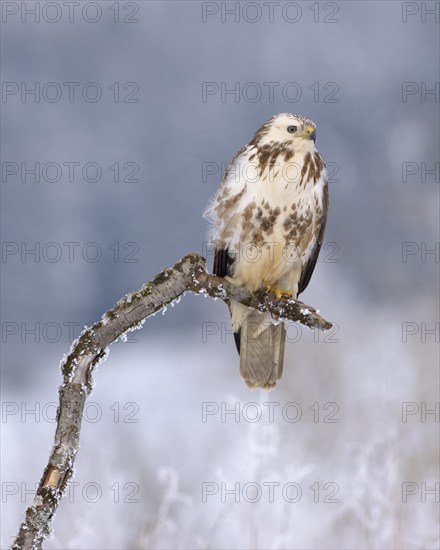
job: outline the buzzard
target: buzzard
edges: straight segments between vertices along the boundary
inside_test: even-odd
[[[226,170],[220,188],[204,215],[211,223],[210,239],[215,248],[213,273],[250,290],[273,291],[278,298],[285,293],[295,298],[306,289],[314,270],[323,240],[328,208],[328,191],[325,166],[319,153],[315,148],[316,126],[312,121],[300,115],[282,113],[272,117],[258,129],[252,140],[236,154]],[[272,318],[270,313],[261,313],[231,300],[229,306],[236,345],[240,356],[240,374],[250,388],[272,389],[282,375],[286,332],[284,324]]]

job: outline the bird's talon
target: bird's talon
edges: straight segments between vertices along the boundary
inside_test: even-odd
[[[288,290],[283,290],[276,286],[272,285],[267,285],[266,288],[266,293],[268,293],[272,292],[276,297],[278,299],[277,304],[277,306],[281,298],[286,297],[291,298],[292,296],[292,292]]]

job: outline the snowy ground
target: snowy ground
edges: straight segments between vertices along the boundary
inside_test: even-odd
[[[144,330],[138,334],[139,344],[116,344],[95,377],[97,384],[85,413],[74,482],[54,520],[55,536],[45,544],[47,549],[228,548],[319,549],[438,549],[438,426],[434,415],[421,415],[422,403],[433,409],[438,381],[434,365],[436,344],[402,343],[401,330],[383,311],[379,319],[371,316],[359,329],[340,330],[326,340],[306,330],[298,342],[288,344],[284,377],[276,392],[249,392],[239,378],[236,353],[230,337],[212,336],[204,343],[200,332],[187,333],[184,338],[155,339]],[[3,397],[3,403],[19,403],[19,411],[4,408],[2,431],[2,548],[6,547],[14,535],[45,464],[54,431],[53,417],[58,375],[54,367],[52,375],[36,380],[24,401],[21,390]],[[24,413],[32,407],[32,398],[40,404],[35,415]],[[290,329],[290,340],[298,338],[295,329]],[[437,481],[437,496],[429,493]]]

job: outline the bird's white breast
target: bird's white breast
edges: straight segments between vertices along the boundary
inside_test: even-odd
[[[319,178],[311,168],[303,174],[304,163],[312,158],[308,152],[297,153],[287,161],[279,154],[275,162],[269,162],[262,172],[254,148],[248,146],[231,164],[220,188],[206,214],[212,223],[211,237],[217,248],[227,248],[235,258],[233,277],[237,284],[244,285],[254,290],[265,285],[283,283],[285,288],[293,289],[298,282],[302,266],[309,258],[316,240],[320,215],[323,209],[325,178],[325,169],[320,170]]]

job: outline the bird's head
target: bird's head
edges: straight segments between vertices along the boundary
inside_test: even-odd
[[[257,131],[253,141],[259,147],[266,145],[278,145],[290,148],[295,152],[312,152],[315,150],[316,132],[316,125],[310,120],[300,115],[287,113],[280,113],[272,117]]]

